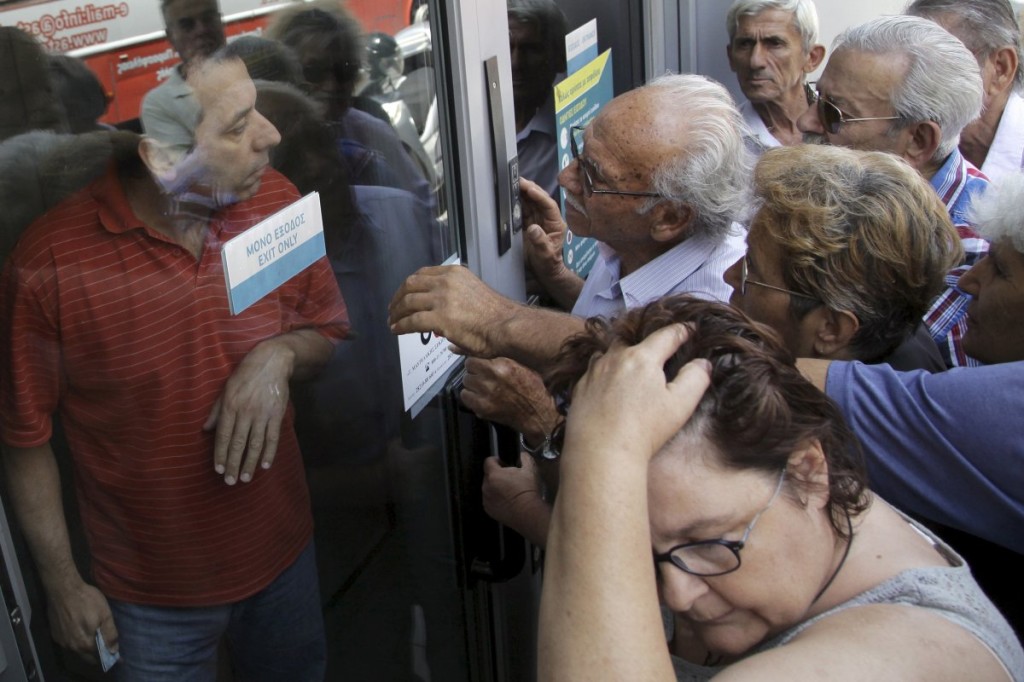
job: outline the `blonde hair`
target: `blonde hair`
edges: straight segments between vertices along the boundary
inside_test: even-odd
[[[942,290],[944,275],[962,259],[961,242],[944,206],[931,186],[904,161],[888,153],[858,151],[837,147],[804,145],[770,150],[763,155],[754,172],[754,190],[760,206],[750,230],[760,230],[781,250],[785,287],[818,300],[830,309],[851,312],[861,323],[849,346],[855,358],[866,361],[879,360],[893,350],[919,323],[932,299]],[[791,296],[791,312],[798,319],[815,307],[813,302]]]

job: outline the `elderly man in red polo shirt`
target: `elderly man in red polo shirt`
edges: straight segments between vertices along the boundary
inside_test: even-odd
[[[0,282],[0,424],[11,498],[48,595],[53,635],[60,644],[92,659],[107,646],[123,657],[115,669],[120,680],[215,679],[217,645],[226,635],[235,673],[245,680],[323,679],[324,643],[312,543],[312,517],[288,399],[288,381],[317,371],[349,328],[345,307],[326,259],[321,259],[237,315],[230,315],[221,256],[224,242],[299,198],[294,186],[268,167],[268,151],[281,139],[275,128],[255,110],[255,89],[241,61],[215,54],[188,75],[202,113],[192,149],[184,155],[152,138],[143,138],[136,161],[111,167],[106,175],[41,218],[22,235]],[[51,439],[53,413],[61,416],[76,474],[76,489],[92,557],[94,586],[83,581],[72,560]]]

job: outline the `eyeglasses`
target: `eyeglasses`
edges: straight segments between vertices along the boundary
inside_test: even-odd
[[[584,127],[574,126],[570,128],[570,145],[573,158],[577,163],[581,171],[581,177],[585,195],[588,196],[600,194],[645,197],[661,197],[659,193],[651,192],[627,191],[608,189],[598,189],[594,188],[594,182],[584,162],[580,157],[579,144],[577,141],[577,136],[582,137]]]
[[[819,301],[816,297],[786,289],[755,280],[749,279],[748,275],[749,269],[749,256],[744,255],[741,264],[740,294],[745,297],[747,290],[747,284],[754,285],[784,293],[794,296],[814,301]]]
[[[654,554],[655,565],[667,562],[686,573],[703,577],[710,577],[722,575],[736,571],[741,565],[740,551],[744,548],[751,532],[760,517],[773,505],[781,491],[785,475],[785,469],[783,469],[774,493],[766,506],[755,515],[739,541],[720,539],[701,541],[684,544],[674,547],[664,554]]]
[[[880,120],[897,120],[903,118],[899,116],[871,117],[851,117],[840,109],[833,103],[812,88],[811,84],[805,89],[809,97],[813,92],[813,102],[816,103],[818,116],[823,126],[829,134],[838,134],[841,126],[847,123]]]

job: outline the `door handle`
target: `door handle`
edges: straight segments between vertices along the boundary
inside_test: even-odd
[[[526,563],[527,541],[513,530],[491,519],[483,509],[481,488],[483,480],[483,458],[480,453],[495,453],[505,466],[518,464],[518,436],[511,428],[482,420],[462,405],[458,397],[462,387],[462,374],[452,380],[448,390],[453,414],[452,424],[454,430],[452,442],[458,444],[459,451],[455,459],[458,463],[453,479],[459,482],[460,500],[457,527],[461,528],[467,572],[471,578],[494,583],[507,581],[519,574]]]
[[[499,535],[496,545],[497,553],[484,559],[475,560],[472,567],[473,573],[482,579],[491,582],[503,582],[511,579],[520,573],[525,563],[526,555],[526,540],[512,529],[495,522]],[[490,426],[494,432],[496,453],[503,466],[519,466],[518,434],[510,427],[491,422]]]

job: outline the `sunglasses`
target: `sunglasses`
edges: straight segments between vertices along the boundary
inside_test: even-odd
[[[826,131],[830,134],[838,134],[842,124],[866,121],[883,120],[899,120],[902,116],[870,117],[852,117],[840,109],[826,97],[822,95],[813,88],[813,84],[808,84],[805,88],[809,104],[816,104],[818,117]]]

